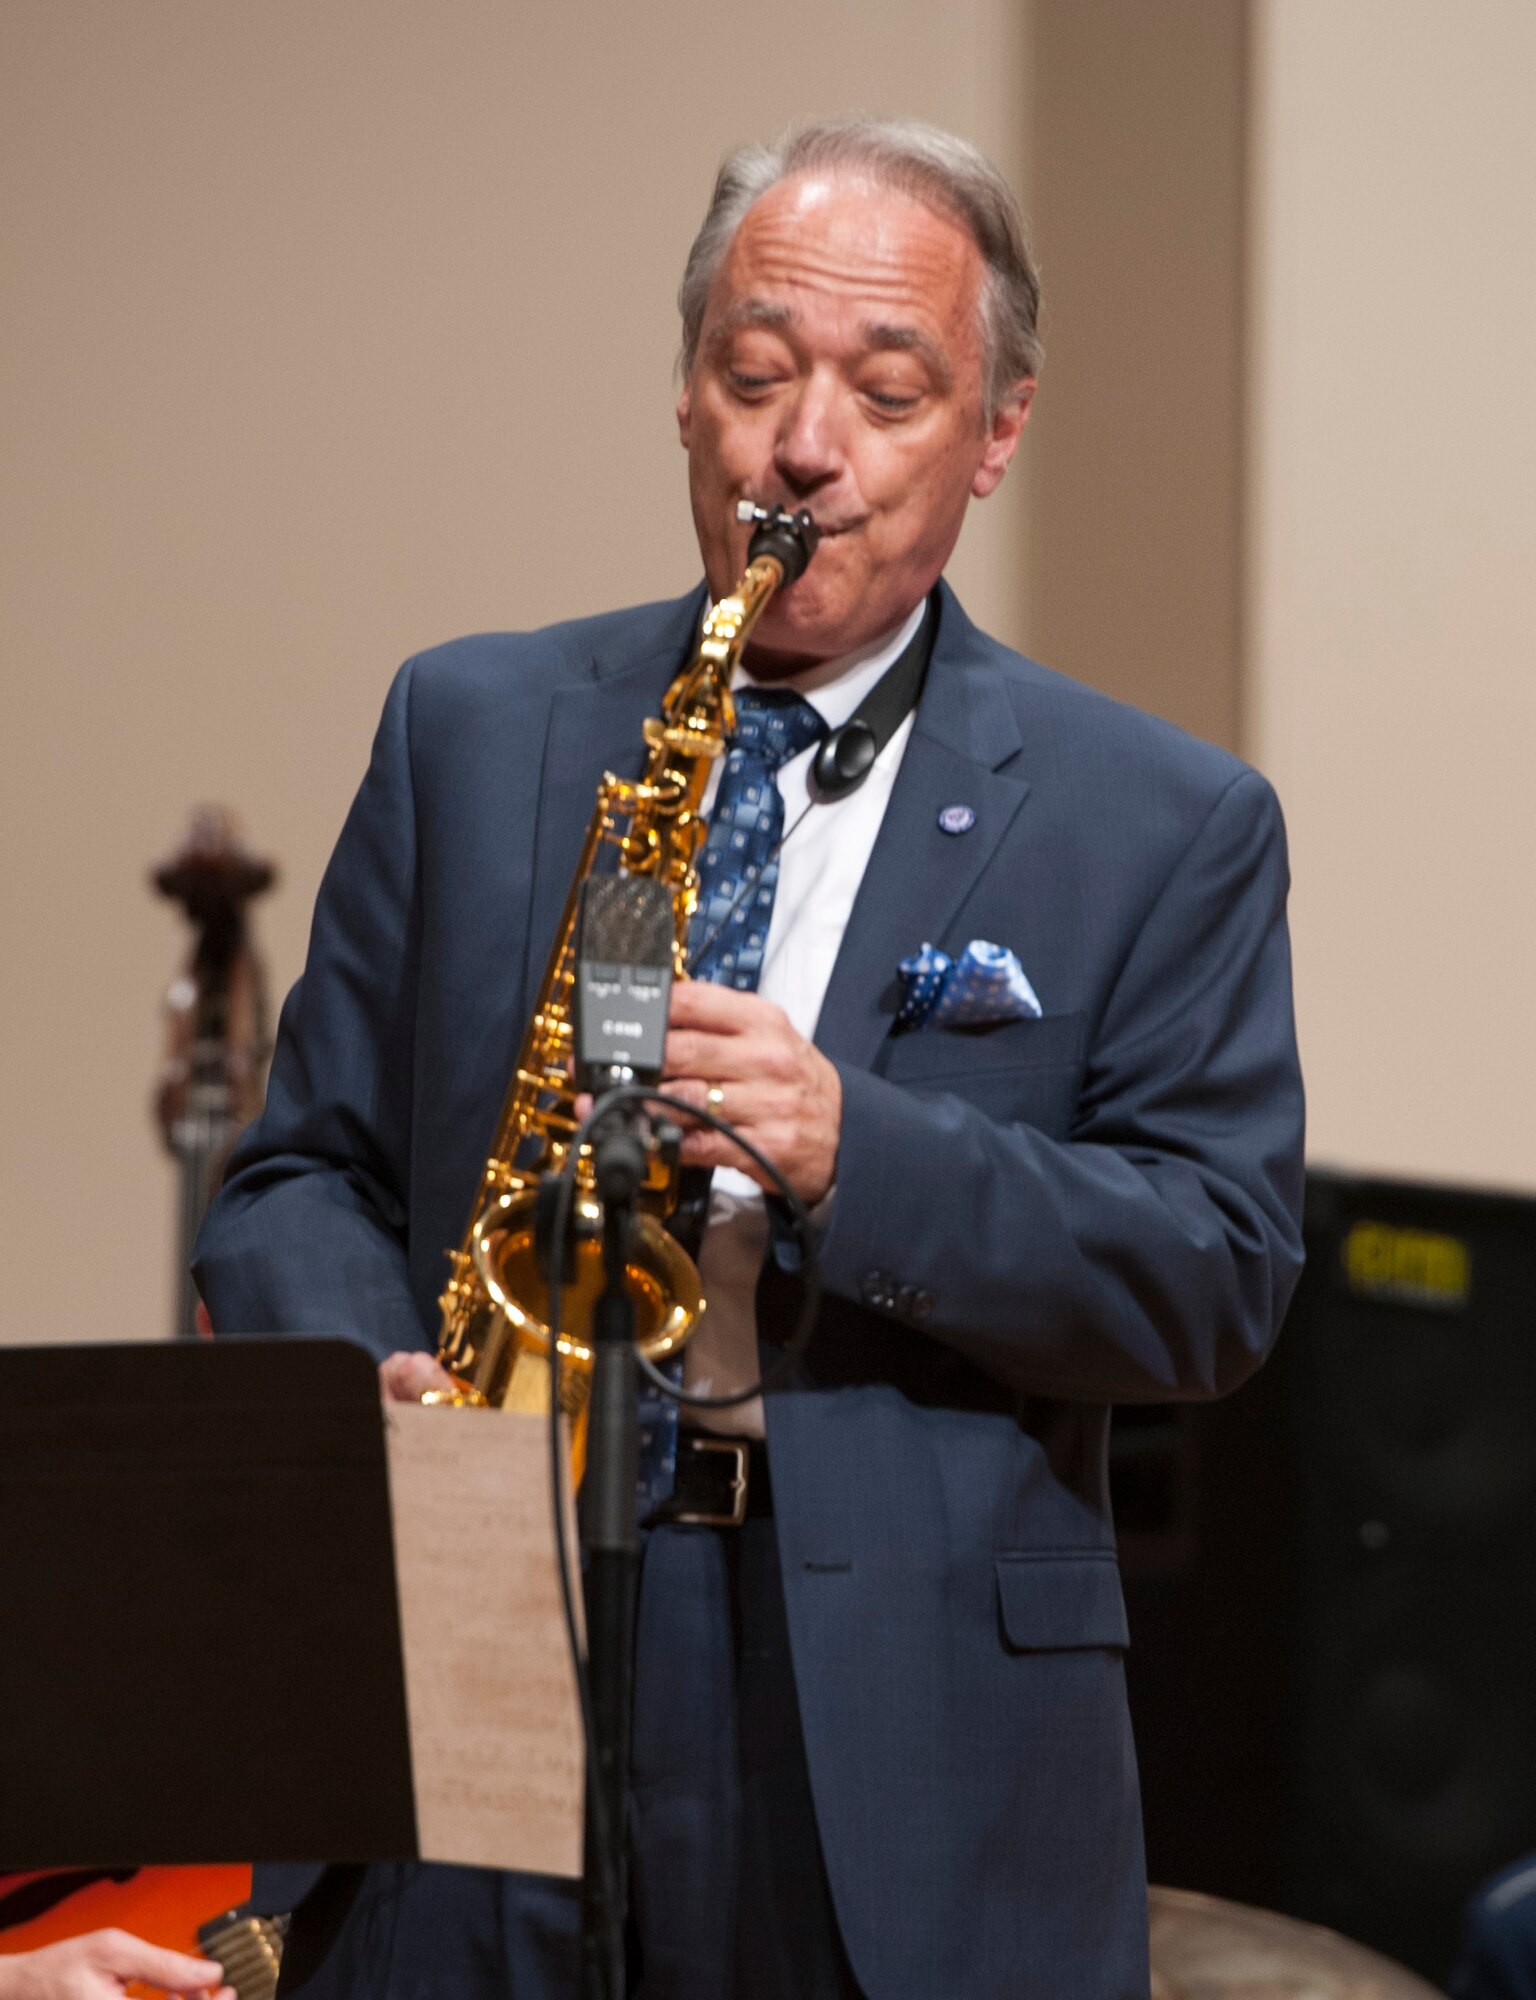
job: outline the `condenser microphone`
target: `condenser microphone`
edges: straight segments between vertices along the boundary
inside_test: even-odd
[[[582,885],[577,927],[574,1008],[576,1088],[597,1095],[622,1084],[658,1082],[662,1071],[676,935],[672,895],[661,883],[648,876],[618,874],[587,877]]]

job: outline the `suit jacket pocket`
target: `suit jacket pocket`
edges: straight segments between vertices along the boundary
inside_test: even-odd
[[[1001,1629],[1006,1646],[1014,1652],[1092,1648],[1125,1649],[1128,1645],[1128,1629],[1116,1557],[1108,1551],[1003,1554],[996,1558]]]
[[[1074,1012],[969,1029],[926,1028],[893,1036],[885,1046],[882,1073],[892,1082],[908,1084],[936,1084],[943,1080],[1011,1070],[1057,1068],[1075,1064],[1081,1056],[1082,1013]]]

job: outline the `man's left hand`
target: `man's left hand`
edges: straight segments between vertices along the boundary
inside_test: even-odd
[[[793,1027],[782,1008],[758,995],[703,981],[680,981],[672,988],[663,1087],[670,1093],[716,1111],[779,1167],[801,1200],[811,1207],[829,1192],[835,1177],[842,1104],[841,1082],[835,1066]],[[695,1127],[685,1137],[682,1159],[685,1165],[736,1167],[773,1192],[773,1183],[740,1149],[708,1127]],[[722,1094],[712,1106],[707,1096],[712,1086]]]

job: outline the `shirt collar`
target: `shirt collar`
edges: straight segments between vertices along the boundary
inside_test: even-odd
[[[919,628],[927,604],[924,598],[899,627],[849,654],[813,665],[796,674],[770,683],[758,682],[739,661],[732,676],[732,689],[772,685],[790,688],[809,701],[832,730],[850,719],[867,693],[907,647]]]

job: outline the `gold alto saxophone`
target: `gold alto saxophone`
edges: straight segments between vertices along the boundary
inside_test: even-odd
[[[700,812],[712,765],[734,728],[731,675],[753,629],[775,592],[797,578],[813,555],[818,533],[809,513],[767,512],[742,501],[737,519],[757,521],[746,570],[732,592],[710,608],[692,657],[663,697],[662,714],[644,722],[647,764],[638,782],[604,774],[544,978],[527,1028],[466,1234],[450,1257],[451,1273],[440,1302],[439,1361],[454,1381],[456,1400],[548,1414],[550,1403],[549,1293],[539,1253],[536,1218],[540,1183],[564,1169],[578,1128],[572,1068],[577,921],[583,882],[600,871],[652,877],[669,891],[674,914],[674,976],[684,977],[689,926],[698,898],[696,855],[708,830]],[[704,1306],[697,1268],[664,1226],[677,1201],[677,1168],[663,1151],[654,1151],[636,1211],[626,1270],[639,1349],[655,1362],[677,1352],[695,1330]],[[574,1273],[563,1285],[559,1346],[562,1407],[572,1419],[572,1471],[580,1478],[592,1364],[591,1318],[604,1284],[600,1206],[588,1147],[575,1162]]]

